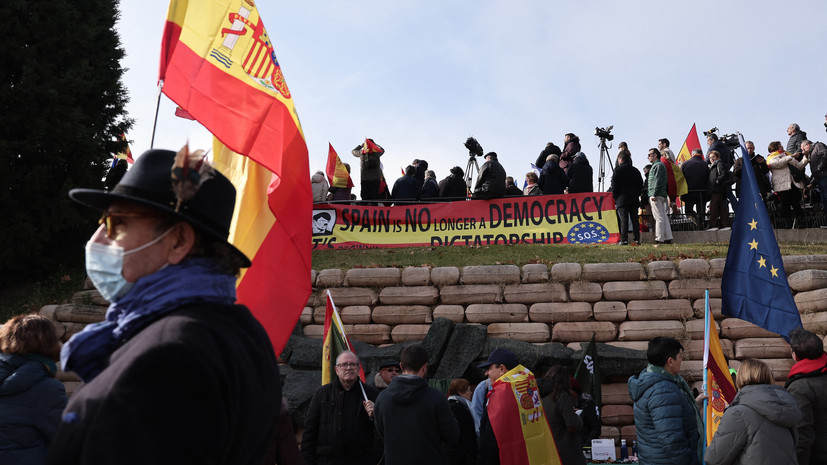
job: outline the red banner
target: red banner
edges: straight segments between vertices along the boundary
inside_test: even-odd
[[[421,203],[393,206],[368,206],[345,204],[315,204],[313,212],[313,248],[346,249],[422,246],[481,246],[499,244],[582,244],[615,243],[619,241],[619,231],[613,196],[609,193],[584,193],[580,194],[516,197],[491,200],[477,200],[437,203]]]

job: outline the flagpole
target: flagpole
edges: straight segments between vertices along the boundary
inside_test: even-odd
[[[154,148],[154,141],[157,124],[157,122],[159,111],[160,102],[162,93],[163,84],[163,80],[160,80],[158,88],[158,95],[156,105],[152,134],[151,138],[150,149]]]
[[[704,314],[705,318],[704,341],[703,391],[703,394],[708,396],[707,389],[708,375],[708,364],[710,335],[710,316],[709,289],[705,289],[705,309]],[[702,456],[705,455],[707,432],[707,420],[708,397],[703,402],[703,413],[704,435],[701,439],[702,443]]]

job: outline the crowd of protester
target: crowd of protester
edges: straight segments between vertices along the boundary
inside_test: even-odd
[[[671,221],[681,212],[677,205],[683,204],[683,215],[691,221],[693,229],[726,230],[731,229],[730,212],[735,210],[741,189],[744,160],[737,148],[710,131],[706,136],[707,150],[695,149],[690,158],[679,165],[668,139],[662,138],[647,153],[648,164],[643,169],[643,174],[633,165],[631,153],[626,142],[620,142],[609,189],[615,199],[621,231],[621,244],[629,244],[628,231],[633,231],[632,243],[640,243],[640,230],[654,229],[656,243],[672,243]],[[489,199],[528,195],[549,195],[594,192],[593,169],[575,134],[565,134],[562,149],[552,142],[547,143],[533,164],[536,168],[526,173],[522,187],[499,163],[496,152],[487,152],[476,180],[468,179],[460,166],[451,167],[449,175],[439,181],[425,160],[415,159],[391,187],[384,179],[380,158],[385,150],[372,141],[356,147],[352,153],[361,161],[361,199],[385,205],[472,199]],[[776,227],[805,228],[803,204],[827,209],[827,145],[809,140],[797,123],[787,127],[788,140],[785,146],[780,140],[768,144],[766,157],[757,153],[753,141],[746,141],[746,147],[761,195],[771,213],[787,220]],[[329,187],[321,171],[311,177],[315,202],[356,200],[350,189]],[[684,177],[688,191],[679,196],[672,172],[676,170]]]

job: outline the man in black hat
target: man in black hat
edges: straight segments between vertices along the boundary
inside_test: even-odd
[[[393,359],[387,359],[383,361],[379,371],[374,378],[375,386],[378,390],[382,390],[388,387],[393,379],[401,373],[401,368],[399,362]]]
[[[487,401],[480,424],[479,439],[479,463],[482,465],[490,464],[495,465],[500,463],[499,448],[495,434],[489,418],[487,405]],[[500,377],[514,368],[519,364],[517,357],[513,352],[507,349],[497,349],[492,351],[485,363],[478,366],[485,370],[489,386],[493,385]]]
[[[51,446],[47,463],[193,463],[260,464],[274,435],[280,408],[281,391],[276,358],[266,332],[245,306],[235,305],[235,279],[241,267],[251,266],[248,257],[227,242],[236,194],[231,182],[208,164],[200,153],[190,154],[185,147],[180,153],[155,149],[144,153],[111,192],[75,188],[68,194],[76,202],[103,210],[102,221],[86,246],[86,265],[89,278],[110,305],[104,322],[89,325],[66,342],[60,355],[63,370],[76,372],[85,383],[71,398]]]
[[[490,152],[485,155],[486,161],[481,168],[474,189],[472,198],[477,199],[487,199],[500,198],[505,195],[506,185],[506,172],[502,165],[498,161],[496,152]]]

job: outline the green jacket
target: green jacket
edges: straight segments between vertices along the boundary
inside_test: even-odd
[[[668,175],[666,171],[666,166],[659,160],[657,160],[652,163],[650,171],[648,175],[648,197],[667,197],[667,193]]]

